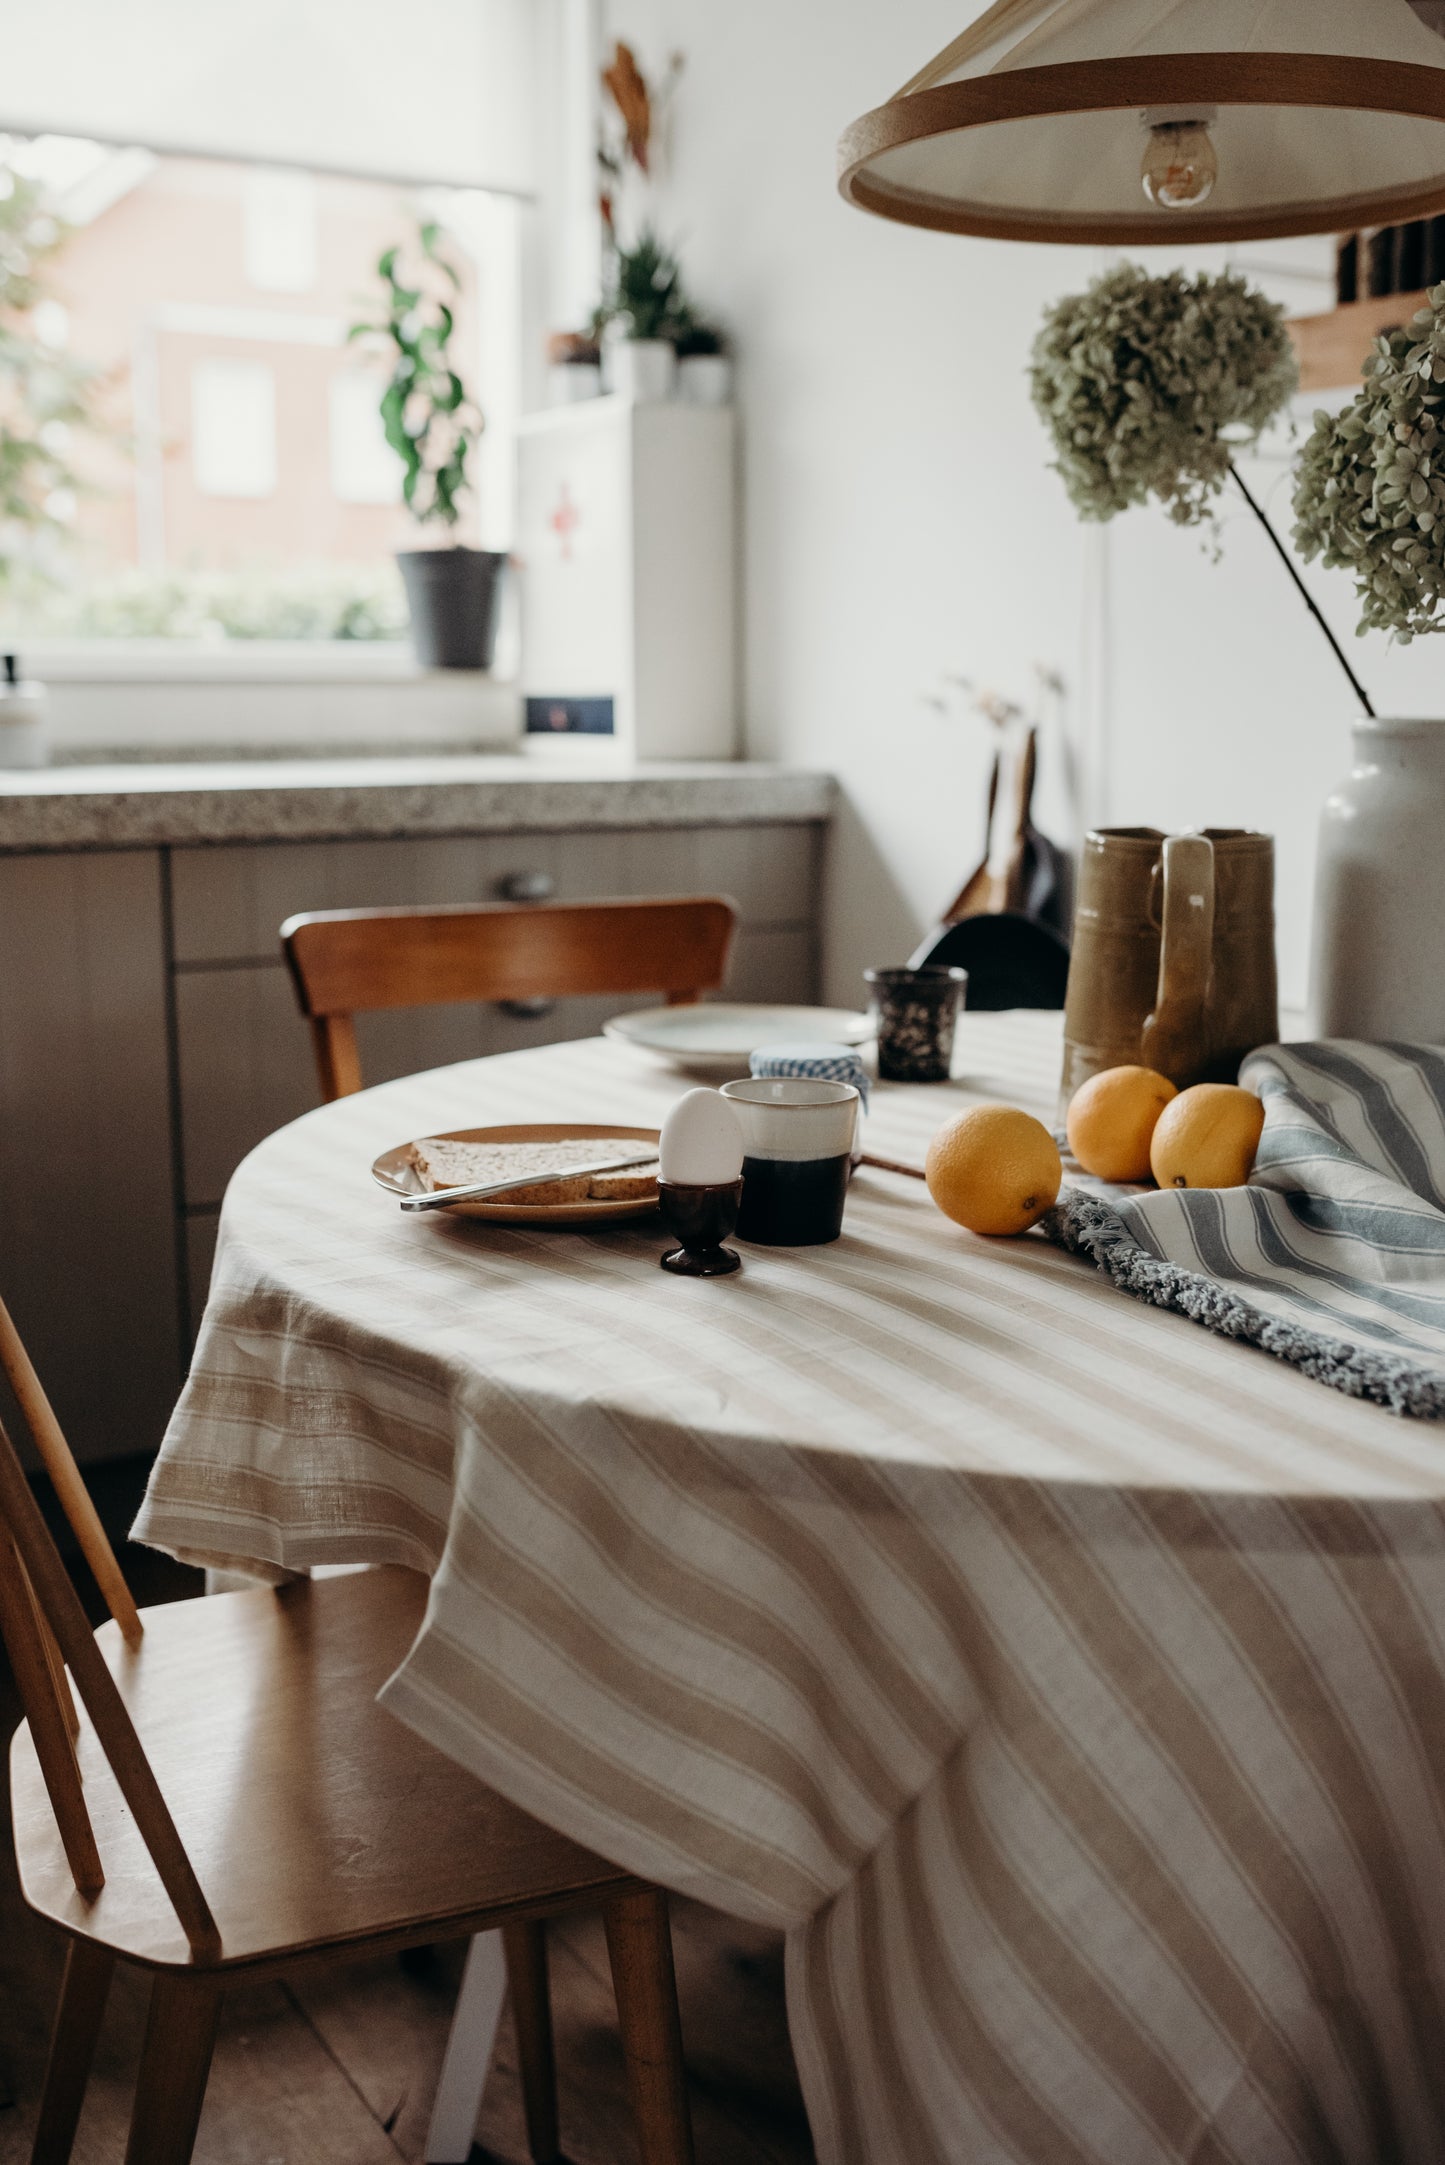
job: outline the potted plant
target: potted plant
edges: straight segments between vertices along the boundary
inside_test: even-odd
[[[704,406],[726,406],[732,397],[733,370],[724,335],[716,328],[689,314],[674,336],[679,395],[684,402]]]
[[[427,220],[418,227],[419,268],[414,281],[402,273],[399,247],[386,249],[376,267],[385,289],[383,321],[354,323],[348,337],[385,341],[391,368],[379,405],[387,441],[403,463],[403,500],[421,529],[453,536],[468,483],[467,462],[483,427],[483,418],[452,363],[450,347],[456,321],[446,295],[460,287],[459,275],[442,250],[440,226]],[[424,668],[485,669],[494,653],[498,589],[506,555],[439,540],[437,545],[398,552],[417,656]]]
[[[613,253],[610,285],[601,310],[608,332],[607,356],[612,390],[641,403],[667,399],[673,391],[677,364],[673,338],[686,313],[678,261],[652,228],[645,228],[632,247],[617,246]]]

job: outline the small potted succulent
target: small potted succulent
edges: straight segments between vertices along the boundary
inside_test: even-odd
[[[440,226],[428,220],[418,227],[415,271],[402,272],[400,247],[387,248],[376,265],[384,287],[382,320],[352,324],[348,337],[368,340],[385,350],[391,368],[379,405],[387,442],[403,462],[403,500],[420,529],[437,533],[437,545],[398,552],[418,660],[427,668],[484,669],[491,665],[495,642],[498,591],[506,554],[464,546],[453,539],[468,486],[468,460],[485,423],[450,358],[455,319],[447,297],[461,286],[458,271],[443,251]]]
[[[601,312],[606,328],[606,359],[612,390],[639,403],[666,400],[674,390],[677,362],[674,338],[686,314],[677,256],[665,247],[654,230],[646,227],[632,247],[617,246],[613,252],[610,282]]]

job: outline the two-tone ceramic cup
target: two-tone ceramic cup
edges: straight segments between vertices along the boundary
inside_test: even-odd
[[[800,1077],[755,1077],[724,1084],[722,1094],[735,1110],[744,1132],[743,1196],[736,1229],[738,1239],[765,1245],[804,1246],[836,1240],[841,1230],[860,1095],[853,1085]]]

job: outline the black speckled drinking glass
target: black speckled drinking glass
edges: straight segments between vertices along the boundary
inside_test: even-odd
[[[876,1027],[879,1078],[912,1082],[941,1082],[949,1079],[957,1015],[967,987],[967,972],[957,967],[926,966],[915,969],[903,968],[864,971],[870,994],[870,1008]]]

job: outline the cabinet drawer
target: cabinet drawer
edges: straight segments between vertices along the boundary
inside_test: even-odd
[[[509,875],[539,872],[550,879],[559,900],[714,892],[731,896],[748,925],[806,924],[815,913],[821,830],[802,823],[778,826],[663,829],[177,849],[172,856],[172,897],[175,958],[181,966],[275,958],[280,925],[287,916],[306,910],[497,900]]]
[[[175,958],[180,965],[253,959],[277,960],[279,927],[288,915],[309,910],[485,900],[489,875],[482,842],[462,837],[437,840],[345,842],[183,849],[172,852],[172,897]]]

